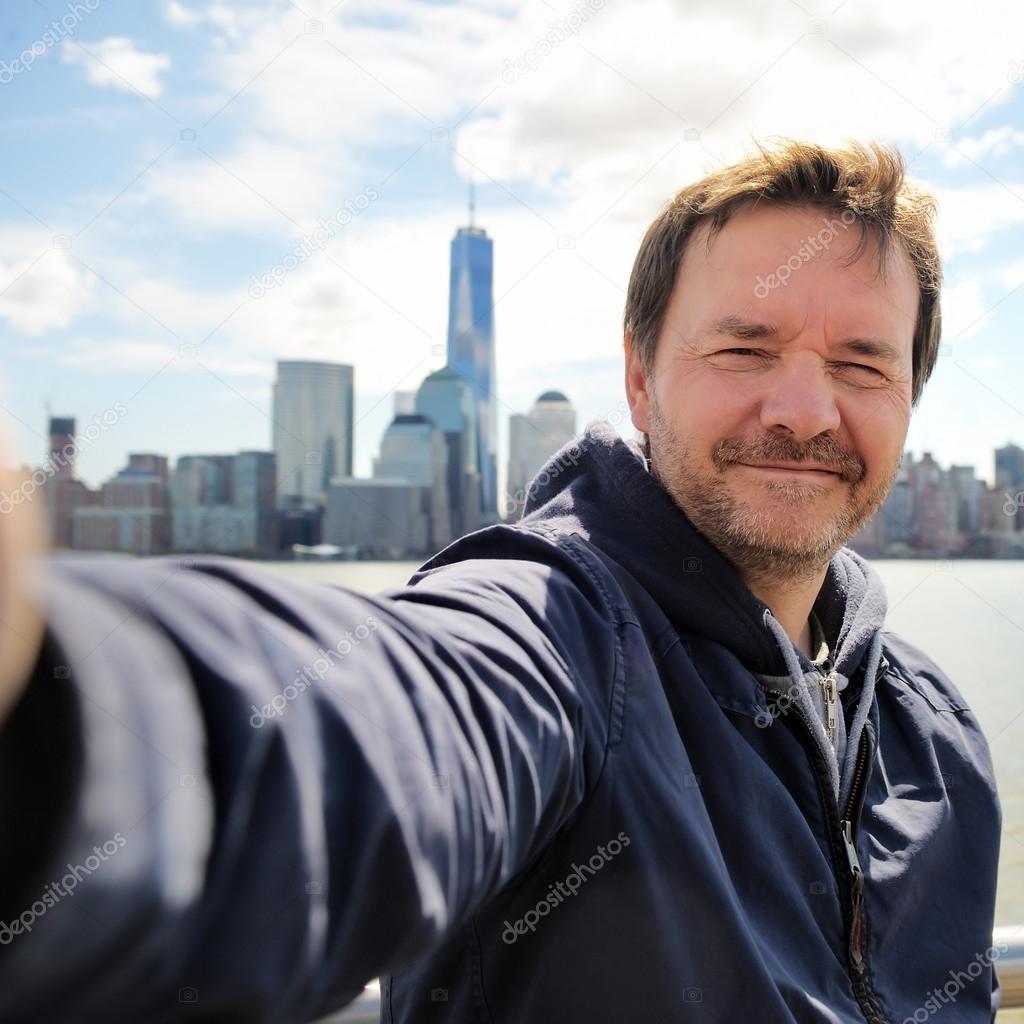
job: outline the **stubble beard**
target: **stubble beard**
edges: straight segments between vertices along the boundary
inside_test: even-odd
[[[731,439],[717,445],[706,469],[665,421],[656,406],[651,411],[649,446],[651,471],[697,529],[736,567],[748,583],[800,584],[817,578],[836,552],[879,510],[897,477],[899,460],[872,486],[862,458],[839,447],[833,439],[820,436],[801,446],[780,435],[768,435],[755,443]],[[743,455],[755,461],[794,461],[804,457],[842,469],[839,484],[773,480],[762,483],[766,497],[739,497],[730,485],[735,469],[728,468]],[[798,529],[795,513],[805,520],[808,507],[821,502],[824,517]],[[838,485],[846,494],[837,509],[834,496]]]

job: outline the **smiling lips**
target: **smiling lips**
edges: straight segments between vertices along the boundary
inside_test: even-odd
[[[799,475],[810,474],[816,476],[829,476],[842,477],[841,471],[820,464],[810,463],[777,462],[779,463],[763,463],[759,464],[747,463],[737,463],[741,465],[750,468],[772,472]]]

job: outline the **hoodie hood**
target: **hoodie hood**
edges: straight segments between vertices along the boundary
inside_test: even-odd
[[[535,477],[528,494],[523,521],[552,521],[552,525],[578,532],[624,568],[650,593],[679,631],[700,634],[732,651],[752,673],[768,676],[792,675],[792,660],[768,622],[771,610],[748,589],[735,568],[697,529],[648,469],[638,446],[623,440],[609,421],[593,421],[582,434],[557,452]],[[860,556],[844,547],[832,559],[814,607],[832,652],[835,669],[849,678],[856,672],[884,623],[887,602],[881,579]]]

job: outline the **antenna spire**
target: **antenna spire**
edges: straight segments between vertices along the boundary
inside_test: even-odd
[[[469,187],[469,225],[471,228],[475,226],[475,182],[470,178]]]

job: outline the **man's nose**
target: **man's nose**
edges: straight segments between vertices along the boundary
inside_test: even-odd
[[[760,413],[761,425],[768,430],[787,430],[795,441],[803,442],[826,431],[836,431],[840,424],[840,416],[834,394],[834,384],[821,358],[814,353],[804,352],[780,360],[780,364],[765,379],[766,390],[762,400]]]

